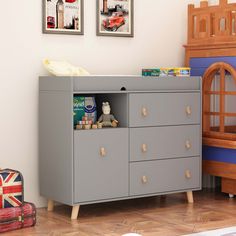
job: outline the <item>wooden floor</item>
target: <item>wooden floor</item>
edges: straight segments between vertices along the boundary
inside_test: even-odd
[[[229,199],[228,195],[220,193],[212,193],[204,191],[202,192],[194,193],[195,201],[194,205],[188,205],[185,198],[185,194],[180,194],[168,195],[165,197],[155,197],[132,200],[98,204],[93,205],[81,206],[79,220],[75,221],[70,221],[70,214],[71,208],[66,206],[60,206],[56,207],[54,212],[47,212],[46,209],[38,209],[38,221],[36,227],[16,231],[1,235],[15,236],[42,235],[57,236],[61,235],[72,236],[78,235],[81,236],[95,236],[99,235],[108,236],[120,236],[125,233],[134,232],[142,234],[144,236],[170,236],[187,234],[225,227],[236,226],[236,199]]]

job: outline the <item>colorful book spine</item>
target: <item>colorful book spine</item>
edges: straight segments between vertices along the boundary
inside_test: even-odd
[[[154,77],[163,76],[190,76],[191,74],[191,68],[187,67],[177,67],[173,68],[166,68],[148,69],[142,69],[142,76],[156,76]]]
[[[142,76],[160,76],[160,69],[143,69],[142,72]]]

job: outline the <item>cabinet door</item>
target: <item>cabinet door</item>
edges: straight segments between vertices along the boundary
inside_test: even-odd
[[[160,159],[175,158],[182,157],[195,156],[200,155],[201,148],[200,147],[200,125],[186,125],[184,126],[172,126],[156,127],[134,128],[130,128],[130,161],[140,161]]]
[[[199,93],[151,93],[149,94],[131,94],[130,97],[129,123],[130,127],[153,126],[175,125],[188,124],[199,124],[201,119],[200,106],[201,102]]]
[[[201,187],[200,180],[200,156],[195,157],[164,160],[151,161],[143,162],[135,162],[130,164],[130,195],[138,195],[158,193],[180,191],[184,191],[194,189],[198,189]]]
[[[112,129],[90,130],[80,130],[74,132],[74,201],[75,203],[115,198],[128,196],[128,129],[124,128],[110,128]]]

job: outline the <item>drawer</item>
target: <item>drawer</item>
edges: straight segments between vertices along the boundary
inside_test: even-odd
[[[200,125],[187,125],[183,126],[175,126],[159,127],[137,128],[130,128],[130,161],[139,161],[159,159],[173,158],[180,157],[195,156],[200,155]]]
[[[114,129],[86,130],[74,131],[74,201],[76,202],[91,201],[114,198],[129,196],[128,195],[128,128],[114,128]]]
[[[141,195],[146,194],[159,193],[171,191],[188,190],[193,189],[200,188],[200,157],[196,156],[197,157],[175,159],[140,162],[130,163],[130,195]]]
[[[201,101],[200,97],[200,93],[148,93],[144,94],[130,94],[129,105],[129,123],[130,127],[151,126],[171,125],[188,124],[199,124],[201,119],[200,106]]]
[[[119,91],[123,87],[125,87],[127,91],[133,91],[166,90],[200,90],[200,77],[180,77],[182,78],[170,77],[169,78],[163,77],[154,78],[152,77],[147,79],[147,78],[140,76],[82,76],[77,77],[73,77],[73,85],[74,91]],[[55,89],[55,81],[54,83],[50,81],[46,80],[42,77],[40,80],[40,90],[48,90],[49,87]],[[56,79],[57,83],[62,83],[61,78]],[[66,78],[67,83],[71,82]]]

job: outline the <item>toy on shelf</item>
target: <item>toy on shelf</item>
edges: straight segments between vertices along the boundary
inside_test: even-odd
[[[92,127],[92,129],[98,129],[98,125],[97,124],[93,124]]]
[[[85,116],[83,116],[81,121],[77,121],[76,129],[78,130],[81,129],[85,129],[87,130],[92,128],[93,123],[93,119],[88,117],[86,113]]]
[[[99,127],[101,123],[102,127],[117,127],[118,123],[119,122],[115,119],[114,115],[110,114],[111,110],[111,108],[109,104],[109,102],[103,102],[102,108],[103,114],[99,117],[98,121]]]
[[[97,122],[99,123],[97,123],[97,128],[100,129],[102,129],[102,123]]]
[[[185,65],[191,67],[193,76],[203,76],[203,173],[211,175],[221,177],[222,188],[222,192],[228,193],[230,197],[236,194],[236,113],[235,109],[236,83],[236,18],[236,3],[230,3],[226,0],[220,0],[219,5],[209,6],[207,0],[200,2],[200,7],[196,7],[192,4],[188,6],[188,42],[185,46]]]
[[[97,111],[96,106],[95,97],[94,97],[74,96],[74,127],[77,129],[91,129],[93,124],[97,123],[96,122],[97,116]]]

